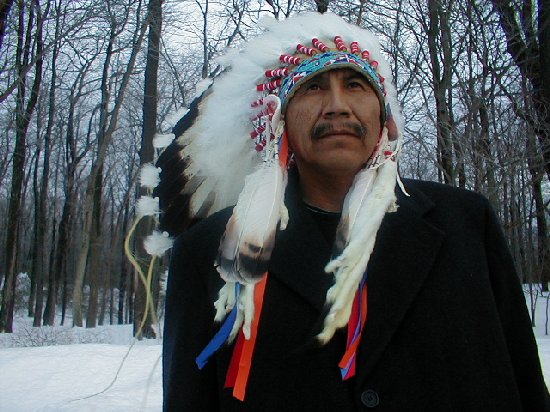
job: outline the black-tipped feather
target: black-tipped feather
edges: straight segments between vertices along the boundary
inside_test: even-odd
[[[193,126],[199,114],[201,104],[212,90],[211,86],[192,102],[187,113],[177,122],[173,129],[176,138],[162,153],[156,163],[157,167],[161,168],[160,177],[160,182],[153,192],[153,196],[158,197],[161,212],[160,219],[160,229],[175,237],[181,233],[190,225],[196,221],[199,216],[192,215],[190,205],[192,195],[200,186],[204,178],[193,176],[190,180],[185,171],[190,164],[190,160],[185,153],[185,146],[176,139]],[[211,204],[205,208],[210,209]]]
[[[199,114],[199,109],[202,102],[212,91],[212,83],[202,94],[194,99],[190,105],[188,111],[176,124],[173,128],[172,132],[175,134],[176,138],[180,136],[188,130],[194,123]]]

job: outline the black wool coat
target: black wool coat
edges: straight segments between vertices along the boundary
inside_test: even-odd
[[[278,232],[270,266],[259,330],[244,403],[232,398],[231,390],[223,388],[233,346],[223,348],[200,372],[194,360],[215,333],[213,303],[222,284],[213,264],[231,209],[226,209],[197,224],[177,239],[173,249],[166,300],[163,363],[164,411],[253,411],[257,412],[354,411],[469,411],[514,411],[537,412],[550,411],[550,400],[542,375],[536,347],[522,291],[500,227],[486,199],[474,193],[428,182],[404,181],[410,198],[398,193],[398,211],[385,215],[368,268],[368,319],[358,351],[356,376],[345,382],[341,380],[338,363],[345,350],[345,330],[339,331],[327,345],[321,347],[313,337],[322,330],[323,309],[326,292],[334,280],[322,270],[329,259],[331,249],[301,200],[295,182],[288,187],[286,203],[291,217],[287,229]]]

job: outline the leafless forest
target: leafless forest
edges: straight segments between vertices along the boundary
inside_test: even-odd
[[[482,192],[489,198],[501,220],[522,281],[544,289],[550,279],[550,239],[548,235],[550,207],[550,0],[470,0],[278,1],[218,0],[0,0],[0,332],[12,332],[14,311],[34,318],[34,326],[62,323],[89,327],[109,323],[145,323],[144,329],[135,329],[144,337],[156,336],[151,316],[145,316],[146,296],[142,282],[124,255],[123,241],[134,219],[134,206],[140,194],[138,179],[140,165],[153,162],[158,154],[152,143],[155,133],[167,133],[194,97],[196,84],[203,79],[220,71],[214,59],[227,47],[235,47],[258,30],[257,21],[264,16],[281,19],[303,10],[329,10],[379,34],[392,67],[407,124],[401,170],[403,176],[437,181]],[[158,260],[148,278],[155,308],[162,311],[162,283],[167,257]],[[139,243],[155,222],[143,220],[130,242],[146,274],[149,261]]]

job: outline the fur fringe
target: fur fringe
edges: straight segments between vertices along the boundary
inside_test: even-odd
[[[374,247],[377,232],[386,212],[395,208],[396,197],[394,191],[395,183],[397,176],[397,162],[390,160],[381,165],[376,171],[377,175],[371,191],[361,205],[356,221],[351,229],[350,241],[340,255],[329,262],[324,269],[328,273],[335,273],[335,284],[328,290],[326,301],[330,306],[329,312],[325,318],[323,331],[317,337],[321,343],[326,343],[332,338],[337,328],[345,326],[348,322],[354,297],[367,266]]]

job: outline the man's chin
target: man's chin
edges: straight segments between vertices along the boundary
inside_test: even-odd
[[[324,159],[319,159],[317,165],[317,169],[325,175],[354,175],[366,165],[366,160],[357,156],[357,152],[352,152],[348,156],[340,154],[336,156]]]

